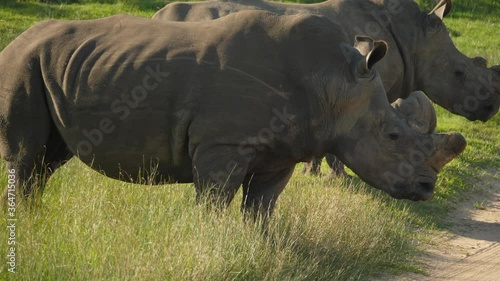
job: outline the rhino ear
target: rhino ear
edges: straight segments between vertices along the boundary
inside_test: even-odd
[[[441,0],[436,6],[429,14],[430,15],[434,14],[440,18],[442,20],[450,11],[452,7],[452,1],[450,0]]]
[[[365,60],[361,60],[358,64],[358,72],[366,73],[370,72],[375,64],[379,61],[386,55],[388,48],[386,41],[378,41],[374,40],[370,37],[366,36],[356,36],[355,41],[354,47],[364,56],[365,56]]]
[[[387,43],[385,41],[379,40],[381,41],[375,41],[374,43],[374,47],[366,57],[367,67],[368,70],[371,70],[375,64],[383,58],[384,58],[387,53],[388,47]]]
[[[358,49],[358,50],[361,54],[362,55],[366,57],[371,50],[373,49],[374,41],[371,37],[367,36],[359,35],[358,34],[355,38],[354,48]]]

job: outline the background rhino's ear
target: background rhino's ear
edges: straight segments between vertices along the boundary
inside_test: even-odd
[[[452,7],[452,1],[450,0],[441,0],[436,6],[429,14],[430,15],[434,14],[440,18],[442,20],[450,11]]]

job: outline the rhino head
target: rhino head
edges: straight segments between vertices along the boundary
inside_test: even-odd
[[[469,58],[460,52],[454,45],[442,20],[449,12],[451,8],[451,0],[443,0],[429,13],[420,13],[420,23],[416,56],[417,88],[423,90],[430,99],[452,112],[463,116],[470,120],[477,120],[486,121],[493,117],[499,110],[500,100],[500,66],[495,66],[487,69],[487,62],[483,57]]]
[[[432,124],[423,129],[413,124],[414,118],[409,118],[405,110],[398,111],[388,103],[381,79],[373,68],[374,64],[379,60],[383,58],[387,50],[387,45],[382,41],[374,41],[368,37],[356,37],[355,48],[360,51],[345,82],[350,86],[340,85],[332,85],[333,89],[344,88],[350,89],[348,98],[344,100],[334,112],[342,112],[343,114],[334,115],[336,128],[342,130],[334,136],[330,152],[337,156],[363,180],[369,184],[388,193],[394,198],[418,201],[430,199],[433,194],[437,175],[444,165],[460,154],[466,148],[466,142],[464,137],[458,133],[436,134],[428,132],[434,129]],[[430,102],[423,107],[432,106]],[[415,112],[411,110],[409,115]]]

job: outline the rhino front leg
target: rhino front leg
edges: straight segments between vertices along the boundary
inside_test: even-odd
[[[261,215],[264,221],[272,214],[276,201],[278,197],[285,187],[293,173],[295,167],[293,166],[274,172],[253,174],[246,177],[243,186],[243,191],[242,210],[245,215],[249,215],[256,219]]]
[[[328,177],[331,178],[348,178],[350,177],[345,171],[344,165],[335,155],[331,154],[327,154],[326,156],[326,160],[328,164],[329,168]]]
[[[309,175],[320,175],[320,172],[321,168],[322,158],[318,157],[314,157],[311,162],[304,163],[303,172],[304,174]]]
[[[198,203],[202,202],[206,198],[213,204],[221,208],[226,208],[230,203],[245,177],[247,170],[248,164],[245,158],[237,151],[237,147],[219,145],[211,147],[198,147],[193,156],[193,179],[196,189]]]

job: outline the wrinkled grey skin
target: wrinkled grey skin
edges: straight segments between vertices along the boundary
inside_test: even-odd
[[[437,124],[436,112],[432,103],[422,91],[415,91],[410,94],[410,96],[405,99],[399,99],[390,105],[394,108],[406,118],[406,121],[411,128],[421,133],[433,133]],[[341,177],[349,177],[345,171],[342,163],[332,154],[326,154],[326,160],[330,168],[328,176],[332,178]],[[321,163],[322,159],[320,158],[314,158],[313,161],[304,164],[303,173],[316,175],[320,174]]]
[[[340,25],[343,31],[351,39],[358,35],[367,35],[387,42],[389,46],[387,57],[375,67],[382,78],[390,103],[400,98],[406,98],[412,91],[419,90],[424,92],[431,100],[453,113],[461,115],[471,120],[487,121],[497,113],[500,103],[500,79],[499,66],[487,69],[485,59],[479,57],[471,59],[462,54],[454,45],[442,20],[451,9],[451,0],[443,0],[429,13],[420,11],[418,6],[413,0],[330,0],[316,4],[291,4],[259,0],[216,0],[210,1],[181,3],[175,2],[167,5],[154,15],[153,19],[173,21],[203,21],[218,18],[242,10],[264,10],[279,14],[289,14],[307,13],[321,15]]]
[[[29,196],[44,185],[51,173],[73,155],[94,169],[112,178],[136,182],[147,176],[155,182],[194,182],[198,196],[206,195],[224,205],[229,204],[239,187],[243,185],[243,209],[254,211],[271,211],[276,200],[288,181],[296,164],[327,153],[334,153],[366,182],[396,198],[423,200],[431,198],[438,171],[465,148],[465,139],[459,134],[423,134],[410,128],[404,117],[389,105],[380,77],[373,67],[387,52],[387,44],[367,37],[358,37],[355,48],[345,46],[345,39],[337,26],[324,18],[310,15],[279,16],[266,12],[246,11],[209,22],[189,23],[162,22],[124,15],[89,21],[47,21],[37,24],[22,34],[0,53],[0,152],[9,170],[14,169],[24,196]],[[415,153],[423,156],[411,166],[411,173],[401,172],[401,163]],[[41,175],[41,166],[48,168],[46,177]]]
[[[215,0],[210,1],[168,4],[154,15],[154,19],[174,21],[201,21],[215,19],[242,10],[265,10],[280,14],[308,13],[322,15],[340,25],[349,38],[353,38],[357,35],[364,34],[389,42],[389,51],[387,57],[376,66],[380,74],[390,102],[394,102],[399,98],[406,98],[412,91],[421,90],[433,101],[451,112],[465,117],[470,120],[487,121],[497,113],[500,105],[500,66],[494,66],[488,70],[486,60],[480,57],[471,59],[462,54],[454,45],[442,20],[451,10],[452,0],[442,0],[430,13],[422,12],[413,0],[329,0],[316,4],[292,4],[258,0]],[[331,175],[346,176],[342,164],[332,155],[327,155]],[[305,167],[305,171],[319,172],[321,160],[320,157]]]

